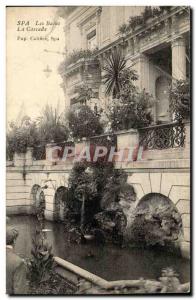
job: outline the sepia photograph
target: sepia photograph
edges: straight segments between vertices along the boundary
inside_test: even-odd
[[[188,6],[150,6],[148,1],[146,6],[6,6],[6,295],[68,295],[72,296],[87,295],[192,295],[191,248],[191,121],[192,19],[192,8]]]

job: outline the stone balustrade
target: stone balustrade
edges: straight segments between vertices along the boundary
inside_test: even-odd
[[[161,293],[161,290],[165,287],[161,281],[151,280],[138,279],[134,280],[126,280],[108,281],[100,277],[77,266],[69,262],[64,260],[59,257],[55,257],[56,268],[55,271],[67,281],[73,284],[79,288],[77,294],[114,294],[116,290],[122,292],[123,288],[130,291],[133,290],[136,294],[142,287],[151,293]],[[190,290],[190,283],[188,282],[184,284],[180,284],[176,288],[176,292],[180,293],[188,293]]]

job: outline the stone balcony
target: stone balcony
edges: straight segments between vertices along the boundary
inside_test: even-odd
[[[77,93],[75,93],[75,88],[83,85],[87,85],[88,87],[92,89],[95,94],[95,98],[98,97],[98,92],[101,80],[101,73],[99,61],[95,58],[94,57],[91,57],[87,58],[82,58],[75,62],[67,66],[65,73],[66,81],[66,86],[67,94],[70,98],[71,100],[71,104],[75,104],[75,100],[77,97]]]
[[[114,41],[105,46],[99,48],[96,55],[98,56],[100,60],[103,60],[105,55],[109,55],[113,49],[118,48],[122,50],[127,57],[138,55],[138,53],[149,52],[152,48],[159,47],[162,43],[166,44],[170,43],[173,39],[190,31],[190,20],[189,11],[186,7],[178,6],[173,6],[169,12],[165,12],[159,16],[152,17],[147,20],[145,25],[138,25],[132,30],[126,33],[122,34],[119,33]]]

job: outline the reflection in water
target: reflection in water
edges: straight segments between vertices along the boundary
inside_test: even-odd
[[[64,225],[59,223],[45,222],[45,228],[52,231],[46,231],[45,234],[53,248],[54,255],[63,258],[87,270],[108,280],[131,279],[137,279],[141,277],[151,279],[159,278],[162,268],[171,267],[181,276],[179,278],[182,283],[185,282],[190,281],[190,261],[177,256],[171,253],[162,252],[157,250],[129,249],[121,249],[116,246],[112,245],[98,246],[90,244],[80,245],[68,243],[66,234],[64,231]],[[32,216],[12,216],[10,223],[12,224],[19,230],[19,236],[16,245],[16,252],[20,254],[21,256],[26,257],[31,255],[31,240],[34,234],[36,226],[36,218]]]

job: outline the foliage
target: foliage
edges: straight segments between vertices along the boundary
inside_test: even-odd
[[[148,245],[160,245],[162,246],[167,245],[177,240],[179,235],[181,231],[181,227],[182,225],[180,216],[174,206],[170,205],[166,205],[161,207],[153,207],[153,206],[145,208],[144,207],[138,208],[135,214],[135,218],[130,230],[132,236],[132,240],[136,242]]]
[[[119,209],[115,208],[117,209],[108,209],[98,213],[94,217],[99,228],[102,232],[102,234],[104,237],[104,239],[111,241],[116,244],[117,243],[122,245],[123,238],[123,234],[127,224],[127,220],[125,215],[122,210],[123,209]]]
[[[170,90],[170,107],[172,112],[177,120],[188,119],[190,116],[190,84],[189,80],[177,80],[173,85]]]
[[[53,264],[53,259],[52,248],[47,242],[43,235],[43,234],[40,230],[36,230],[35,234],[35,238],[32,239],[32,248],[31,252],[32,256],[30,267],[30,271],[31,281],[34,282],[40,282],[46,280],[52,270]]]
[[[135,198],[135,193],[133,188],[131,185],[127,184],[127,175],[124,171],[113,169],[111,173],[106,180],[105,185],[103,191],[103,195],[101,201],[101,205],[102,209],[106,209],[109,208],[119,202],[123,194],[129,189],[131,198]],[[132,199],[125,199],[130,201]]]
[[[33,295],[71,295],[75,294],[77,289],[76,287],[69,283],[63,278],[59,275],[53,271],[50,276],[46,281],[42,282],[30,282],[30,285],[28,294]]]
[[[126,34],[128,30],[127,25],[128,24],[124,23],[123,24],[119,26],[119,31],[121,35],[122,35]]]
[[[150,125],[152,121],[151,109],[153,101],[153,99],[151,95],[145,92],[145,89],[140,93],[137,89],[133,89],[131,93],[130,90],[125,87],[120,93],[120,98],[117,103],[114,103],[108,107],[106,114],[109,120],[112,131],[127,130],[131,128],[140,128],[145,127]]]
[[[114,52],[106,61],[106,65],[103,69],[107,72],[104,77],[106,86],[106,94],[112,94],[113,98],[116,98],[111,105],[110,104],[106,112],[106,116],[108,119],[112,130],[114,131],[133,128],[138,128],[142,127],[147,126],[152,122],[151,109],[153,101],[152,96],[145,92],[144,89],[141,93],[132,82],[138,79],[136,72],[127,68],[126,67],[126,61],[119,52]]]
[[[87,101],[89,101],[92,97],[93,99],[94,94],[92,88],[90,88],[86,85],[85,84],[81,86],[76,86],[76,89],[75,87],[74,93],[77,93],[78,95],[79,96],[75,99],[77,99],[77,103],[79,102],[81,104],[85,104],[86,106]]]
[[[65,125],[65,122],[62,117],[62,114],[59,114],[57,110],[48,105],[46,105],[42,112],[42,114],[36,121],[32,121],[29,117],[25,116],[22,120],[20,124],[17,124],[13,122],[10,125],[7,135],[6,148],[7,146],[7,158],[13,160],[13,153],[26,153],[27,147],[34,147],[34,154],[36,157],[36,151],[40,150],[45,154],[45,147],[46,143],[53,142],[60,142],[67,140],[68,135],[68,131]]]
[[[103,75],[104,83],[106,86],[106,92],[105,90],[106,95],[112,95],[113,98],[116,98],[121,90],[124,83],[123,82],[125,71],[128,73],[129,71],[129,77],[132,81],[137,79],[135,72],[126,68],[126,61],[119,51],[115,51],[106,59],[104,68],[103,69],[105,72],[104,77]]]
[[[25,153],[27,149],[27,147],[32,147],[38,143],[38,134],[37,130],[36,123],[31,121],[30,117],[25,116],[22,121],[20,125],[17,124],[13,122],[10,125],[10,127],[7,134],[6,146],[7,158],[11,160],[13,159],[13,155],[15,152],[18,153]]]
[[[165,11],[169,12],[171,7],[172,6],[158,6],[156,7],[146,6],[144,10],[141,14],[142,15],[138,15],[130,17],[128,23],[125,23],[121,25],[120,24],[119,31],[120,32],[122,36],[123,35],[130,32],[130,31],[134,31],[137,26],[142,26],[146,24],[147,20],[151,18],[158,17],[164,13],[164,11]]]
[[[151,6],[146,6],[143,12],[142,11],[143,22],[145,23],[148,19],[153,17],[153,8],[152,10]]]
[[[139,26],[143,24],[143,19],[142,15],[138,15],[140,16],[134,16],[129,18],[129,21],[128,28],[134,31],[136,26]]]
[[[96,53],[97,49],[93,50],[87,49],[88,50],[79,49],[75,49],[77,50],[73,50],[73,52],[69,54],[67,58],[61,63],[58,70],[59,70],[59,74],[63,76],[65,72],[67,66],[68,66],[75,63],[81,59],[88,59],[92,57]]]
[[[92,111],[90,107],[82,105],[79,105],[81,106],[71,108],[67,115],[68,123],[69,123],[70,135],[74,137],[72,138],[76,138],[80,139],[84,137],[89,137],[95,135],[101,134],[103,132],[103,128],[99,117]]]
[[[63,114],[60,114],[57,109],[53,109],[52,106],[46,105],[42,111],[42,115],[38,118],[37,122],[39,137],[40,144],[44,144],[51,142],[59,142],[66,141],[68,136],[68,131],[65,125],[65,121],[63,119]]]
[[[69,178],[69,184],[73,190],[74,192],[74,197],[79,200],[82,200],[82,196],[84,193],[87,200],[87,201],[91,201],[95,199],[97,195],[97,187],[94,172],[92,168],[88,167],[86,163],[76,163],[73,168]]]
[[[135,193],[133,187],[126,183],[127,177],[124,171],[120,171],[114,168],[112,164],[105,164],[105,162],[87,163],[89,162],[81,162],[79,163],[75,163],[69,178],[69,183],[70,189],[73,194],[72,203],[69,207],[72,211],[79,214],[81,209],[81,204],[77,203],[82,199],[82,194],[86,193],[85,194],[86,203],[85,207],[86,209],[85,213],[87,222],[85,222],[89,224],[93,221],[93,217],[100,220],[98,213],[106,211],[113,210],[112,219],[119,220],[118,215],[119,209],[121,212],[120,200],[131,201],[135,199]],[[119,229],[119,225],[115,224],[115,230]],[[102,214],[101,217],[102,220]]]

